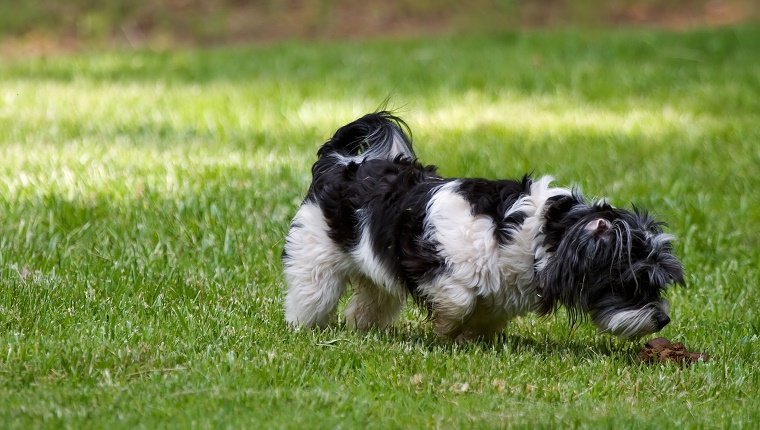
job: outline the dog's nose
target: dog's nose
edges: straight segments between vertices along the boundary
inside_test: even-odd
[[[670,321],[670,319],[668,315],[663,313],[661,313],[657,315],[656,319],[657,329],[658,331],[665,327]]]

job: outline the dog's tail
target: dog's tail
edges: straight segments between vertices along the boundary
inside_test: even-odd
[[[366,160],[377,159],[393,160],[398,157],[412,160],[416,159],[412,146],[409,130],[405,122],[386,110],[368,114],[338,129],[332,138],[327,141],[318,151],[319,158],[334,157],[340,164],[347,164],[351,162],[359,163]]]

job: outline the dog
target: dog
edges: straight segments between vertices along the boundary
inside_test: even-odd
[[[509,320],[533,311],[544,316],[564,305],[573,324],[578,316],[589,318],[601,331],[623,338],[635,338],[657,332],[669,323],[669,305],[662,295],[671,284],[684,284],[683,268],[672,249],[673,236],[663,232],[664,224],[635,206],[630,210],[613,207],[605,201],[588,202],[577,189],[553,187],[551,177],[492,180],[473,178],[443,178],[434,166],[424,166],[417,161],[407,125],[392,113],[383,111],[366,115],[342,127],[317,151],[318,158],[312,168],[313,181],[289,228],[283,251],[283,266],[287,289],[284,306],[286,322],[292,327],[324,327],[336,321],[336,310],[349,282],[354,291],[345,311],[345,323],[359,330],[388,327],[395,321],[410,295],[427,310],[439,335],[459,341],[491,337],[500,333]]]

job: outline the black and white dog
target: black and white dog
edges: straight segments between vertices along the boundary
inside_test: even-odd
[[[627,339],[657,332],[669,323],[668,305],[661,295],[670,283],[684,283],[682,266],[672,253],[671,236],[662,232],[662,224],[634,207],[631,212],[602,202],[587,203],[578,191],[550,186],[553,178],[511,180],[451,179],[438,176],[435,167],[418,164],[403,121],[387,112],[372,113],[342,127],[319,149],[311,186],[292,223],[282,255],[287,286],[284,318],[292,327],[322,327],[334,321],[338,303],[349,282],[355,290],[345,312],[346,323],[358,329],[389,326],[397,318],[409,294],[428,308],[439,334],[459,340],[487,337],[499,332],[510,319],[534,311],[544,315],[564,305],[573,320],[579,313],[588,315],[601,330]]]

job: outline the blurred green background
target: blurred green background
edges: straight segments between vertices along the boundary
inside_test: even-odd
[[[453,0],[390,0],[379,2],[360,2],[345,0],[114,0],[107,1],[87,0],[1,0],[0,5],[0,46],[5,55],[28,55],[96,48],[142,48],[165,49],[183,46],[260,43],[293,39],[325,39],[414,36],[424,34],[448,34],[501,31],[508,29],[579,26],[587,27],[652,26],[681,30],[695,27],[726,25],[759,20],[760,2],[753,0],[641,0],[635,1],[569,0],[472,0],[465,2]]]

